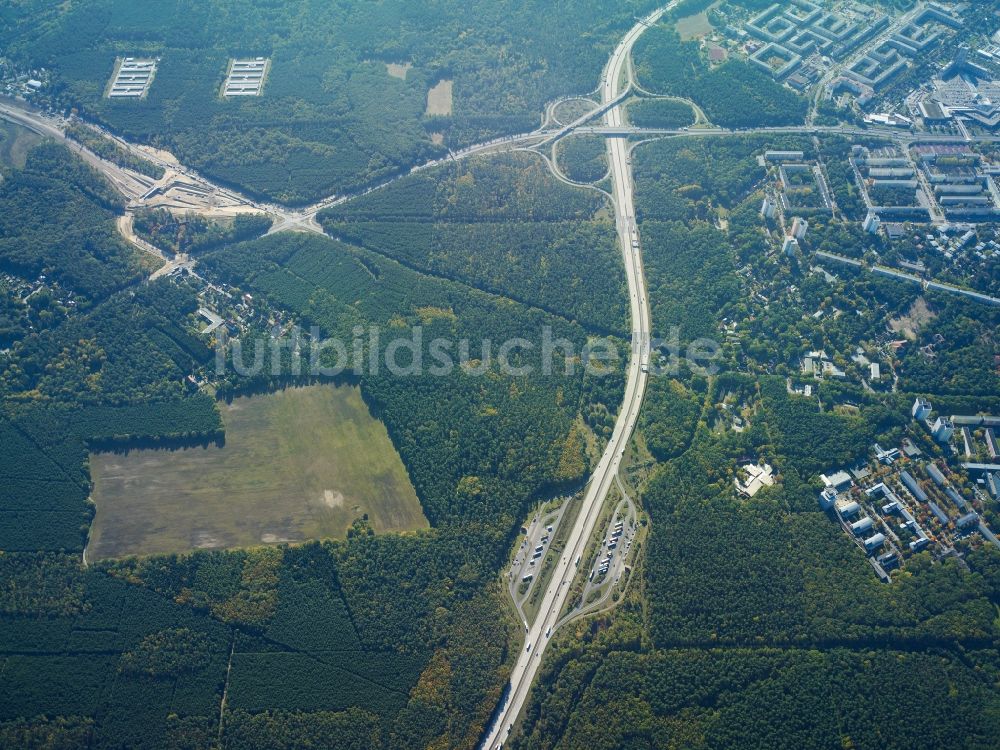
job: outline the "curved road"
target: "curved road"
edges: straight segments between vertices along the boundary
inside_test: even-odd
[[[577,572],[575,561],[584,556],[605,499],[616,477],[622,455],[635,427],[648,377],[643,364],[649,360],[650,314],[640,249],[637,241],[633,242],[635,226],[632,179],[625,137],[608,138],[607,154],[613,180],[616,224],[624,259],[630,297],[630,310],[633,323],[632,344],[624,401],[608,445],[595,470],[584,497],[582,507],[568,538],[565,551],[543,597],[535,622],[526,635],[524,648],[520,653],[510,679],[509,695],[481,747],[491,750],[501,747],[510,729],[522,711],[552,632],[557,627],[569,593],[571,583]],[[601,87],[602,106],[608,107],[622,96],[622,79],[632,46],[645,29],[676,3],[671,4],[648,15],[630,30],[615,49],[605,69]],[[623,122],[621,107],[617,105],[609,108],[604,117],[608,127],[620,127]]]

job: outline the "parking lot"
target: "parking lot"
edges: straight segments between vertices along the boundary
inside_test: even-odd
[[[514,560],[508,573],[508,582],[511,596],[524,618],[523,606],[531,596],[536,584],[541,577],[546,558],[569,504],[567,497],[558,507],[548,511],[540,511],[535,513],[525,528],[525,533],[515,554]]]
[[[636,510],[631,500],[626,498],[619,503],[605,528],[600,548],[594,558],[582,596],[583,608],[598,606],[606,599],[625,571],[626,562],[636,535]]]

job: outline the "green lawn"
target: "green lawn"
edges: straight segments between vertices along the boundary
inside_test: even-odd
[[[399,531],[424,528],[428,525],[404,467],[382,423],[371,417],[356,387],[320,385],[285,390],[273,394],[236,399],[229,405],[220,405],[226,430],[226,446],[177,450],[135,450],[126,454],[95,453],[90,460],[97,509],[87,553],[90,560],[134,554],[181,552],[199,548],[232,547],[343,536],[353,520],[366,513],[377,531]]]

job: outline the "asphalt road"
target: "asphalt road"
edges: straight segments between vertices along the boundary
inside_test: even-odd
[[[607,150],[614,187],[613,192],[617,229],[624,260],[630,297],[630,310],[633,323],[632,346],[624,399],[611,439],[595,470],[585,493],[581,510],[567,539],[566,549],[544,595],[534,623],[530,628],[511,675],[509,696],[484,741],[483,748],[490,750],[500,747],[525,704],[549,640],[560,619],[573,579],[578,572],[575,561],[584,555],[605,499],[615,479],[623,453],[636,424],[648,376],[641,364],[649,360],[650,312],[640,249],[637,241],[633,247],[635,215],[627,138],[608,138]],[[675,3],[653,13],[630,30],[615,49],[604,71],[601,88],[602,106],[612,105],[622,94],[622,75],[627,71],[629,54],[634,43],[646,28]],[[611,106],[604,115],[608,127],[620,127],[623,122],[621,106]]]

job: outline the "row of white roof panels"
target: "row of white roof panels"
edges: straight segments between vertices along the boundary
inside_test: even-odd
[[[126,57],[121,60],[108,90],[108,98],[141,98],[147,91],[152,83],[157,67],[158,59]],[[223,96],[255,96],[261,94],[264,78],[271,59],[258,57],[250,59],[231,59],[229,70],[223,92]]]

